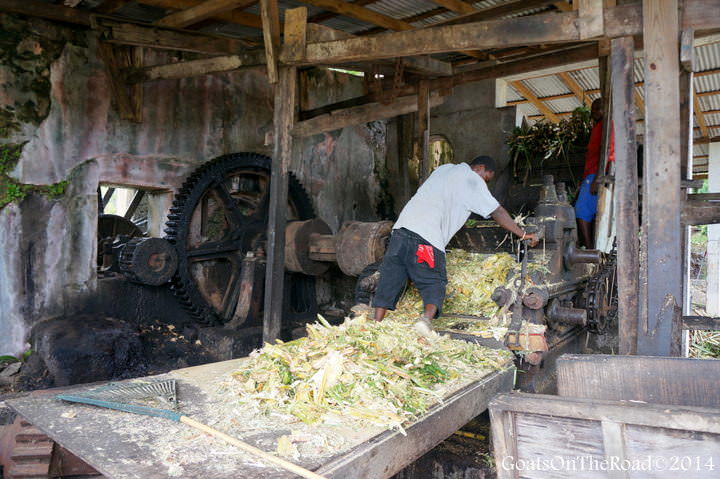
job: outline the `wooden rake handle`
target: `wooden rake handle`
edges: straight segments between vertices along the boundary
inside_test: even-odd
[[[179,421],[211,435],[254,455],[262,458],[269,462],[286,470],[308,479],[327,479],[327,478],[304,468],[268,453],[250,445],[189,417],[182,415]]]

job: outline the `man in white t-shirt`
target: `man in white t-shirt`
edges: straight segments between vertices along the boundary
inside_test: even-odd
[[[403,209],[393,228],[392,236],[380,268],[380,278],[374,298],[375,320],[382,321],[388,309],[393,310],[404,288],[408,278],[413,281],[423,298],[424,311],[420,321],[425,329],[430,329],[430,320],[440,315],[447,282],[445,260],[445,247],[452,237],[464,224],[472,213],[492,218],[502,227],[534,246],[538,243],[537,235],[523,231],[490,193],[486,183],[494,177],[495,161],[487,156],[479,156],[470,163],[442,165],[433,172]]]

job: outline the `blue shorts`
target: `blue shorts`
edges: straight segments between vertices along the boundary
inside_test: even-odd
[[[593,221],[597,212],[597,204],[598,200],[597,195],[590,194],[590,186],[596,176],[595,174],[589,174],[582,182],[577,200],[575,206],[576,218],[589,222]]]

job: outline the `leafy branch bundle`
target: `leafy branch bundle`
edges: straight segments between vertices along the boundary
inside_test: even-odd
[[[524,125],[513,129],[512,133],[507,137],[506,142],[510,150],[513,176],[525,184],[531,171],[542,168],[545,163],[554,160],[562,160],[570,167],[569,154],[586,149],[592,126],[589,108],[583,107],[577,107],[569,119],[564,119],[557,123],[542,121],[538,122],[531,126]]]

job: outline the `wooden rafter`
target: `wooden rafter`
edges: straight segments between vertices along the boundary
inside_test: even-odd
[[[131,0],[106,0],[94,10],[95,12],[108,15],[113,13],[121,8],[127,4],[131,3]]]
[[[582,104],[584,104],[589,107],[591,103],[589,97],[585,93],[578,83],[566,72],[560,72],[558,75],[562,81],[571,91],[580,102]]]
[[[319,23],[341,16],[337,12],[326,11],[309,18],[308,21],[310,23]],[[378,2],[380,0],[356,0],[353,4],[360,6],[365,6],[374,3]]]
[[[216,20],[228,22],[259,29],[262,29],[262,21],[260,16],[236,9],[231,11],[215,15],[211,17]],[[137,0],[138,3],[144,4],[161,8],[179,10],[184,10],[202,4],[204,0]]]
[[[695,115],[696,120],[701,132],[702,137],[705,138],[709,137],[709,129],[706,123],[704,113],[701,108],[697,93],[693,89],[693,107]]]
[[[559,121],[559,117],[553,112],[528,88],[524,85],[522,81],[511,81],[510,84],[516,91],[531,103],[549,120],[556,123]]]
[[[356,4],[338,0],[300,0],[304,3],[328,10],[343,15],[391,30],[400,31],[405,31],[415,29],[412,25],[403,21],[380,13]]]
[[[341,15],[347,16],[391,30],[398,31],[404,31],[415,30],[415,28],[411,23],[388,16],[356,4],[338,0],[301,0],[302,2],[332,11]],[[485,56],[478,52],[464,51],[461,52],[469,56],[485,59]]]
[[[177,11],[166,16],[155,22],[157,25],[176,28],[183,28],[200,22],[206,19],[237,9],[241,10],[255,3],[258,0],[207,0],[187,9]]]
[[[471,5],[461,0],[430,0],[434,3],[440,6],[445,8],[450,11],[462,14],[475,13],[473,12],[478,11]]]

